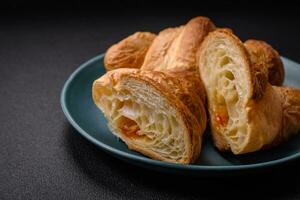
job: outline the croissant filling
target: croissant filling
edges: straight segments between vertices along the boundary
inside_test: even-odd
[[[125,136],[130,138],[137,137],[138,135],[138,131],[140,130],[139,127],[136,122],[130,119],[123,116],[121,116],[119,122],[120,120],[119,125],[120,126],[118,126],[121,131],[121,133],[125,135]]]
[[[208,96],[210,104],[210,112],[212,117],[212,121],[218,132],[218,130],[223,133],[226,140],[230,146],[234,149],[244,140],[246,133],[246,124],[244,119],[246,119],[244,111],[240,109],[245,102],[243,98],[245,92],[245,88],[238,84],[243,81],[236,80],[236,77],[241,77],[236,74],[241,72],[236,71],[239,67],[240,63],[230,56],[226,51],[222,49],[222,45],[221,44],[216,52],[210,52],[209,60],[206,60],[205,75],[205,80],[207,87]]]
[[[112,87],[102,87],[98,90],[99,94],[99,100],[97,101],[100,105],[99,106],[110,120],[111,126],[117,128],[114,132],[119,134],[118,136],[128,141],[128,140],[135,145],[148,149],[168,159],[176,160],[180,160],[186,157],[185,136],[182,134],[184,130],[180,124],[184,122],[174,116],[176,111],[171,108],[164,102],[162,103],[162,99],[155,98],[161,95],[153,91],[146,90],[142,91],[140,87],[138,92],[133,92],[132,85],[129,93],[129,90],[122,86],[122,89],[118,88],[121,91],[117,91]],[[150,99],[144,99],[146,98],[152,98]]]

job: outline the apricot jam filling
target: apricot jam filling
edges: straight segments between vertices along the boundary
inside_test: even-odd
[[[119,127],[120,131],[121,129],[122,134],[129,138],[138,137],[138,132],[140,129],[136,122],[135,121],[123,116],[122,115],[122,119],[120,120]]]
[[[227,126],[229,119],[228,113],[226,107],[227,106],[221,106],[223,107],[219,107],[214,113],[214,122],[218,128],[221,128]]]

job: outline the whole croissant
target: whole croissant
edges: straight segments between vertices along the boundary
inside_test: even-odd
[[[256,151],[280,143],[293,134],[300,130],[300,91],[292,88],[272,86],[270,83],[282,85],[284,71],[278,53],[269,46],[264,43],[253,45],[253,42],[249,41],[244,44],[230,31],[220,29],[212,32],[205,38],[200,48],[198,58],[199,71],[207,93],[210,122],[214,142],[217,148],[221,150],[230,150],[235,154],[241,154]]]

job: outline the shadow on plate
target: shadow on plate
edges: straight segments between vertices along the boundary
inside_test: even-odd
[[[106,153],[89,142],[84,138],[70,125],[66,123],[65,134],[67,148],[79,169],[91,180],[101,187],[105,187],[118,196],[134,198],[148,197],[148,192],[154,192],[158,197],[163,198],[168,197],[174,199],[178,199],[190,197],[195,198],[206,196],[208,197],[221,196],[226,197],[229,191],[231,196],[241,197],[241,195],[249,197],[254,196],[258,193],[262,193],[269,196],[279,197],[294,193],[300,189],[300,182],[298,182],[300,162],[296,161],[288,164],[267,169],[259,173],[245,174],[241,173],[234,176],[223,176],[220,174],[211,178],[199,178],[191,176],[186,176],[174,174],[165,174],[145,169],[126,163],[115,158]]]

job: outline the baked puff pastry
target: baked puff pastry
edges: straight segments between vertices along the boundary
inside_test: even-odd
[[[215,29],[215,25],[213,23],[210,19],[205,17],[200,16],[194,18],[189,21],[186,25],[174,28],[168,28],[160,32],[158,36],[154,40],[149,49],[145,57],[145,59],[141,69],[145,70],[166,71],[187,71],[194,72],[195,75],[199,76],[198,69],[196,62],[196,54],[203,40],[209,32]]]
[[[215,29],[215,26],[209,18],[200,16],[192,19],[185,25],[178,27],[165,29],[157,35],[147,32],[138,32],[126,38],[109,48],[105,56],[104,64],[107,71],[119,68],[140,68],[143,70],[168,71],[189,71],[194,72],[194,74],[198,76],[198,68],[196,65],[196,53],[205,36],[211,31]]]
[[[153,41],[156,36],[155,34],[148,32],[137,32],[132,35],[129,36],[118,43],[110,47],[107,51],[104,58],[104,65],[107,71],[119,68],[140,68],[144,62],[144,58],[149,48]]]
[[[203,42],[199,51],[198,60],[199,68],[201,77],[207,92],[211,128],[215,146],[222,151],[230,150],[235,154],[241,154],[251,152],[280,143],[293,134],[300,130],[300,91],[292,88],[271,86],[269,82],[270,78],[268,70],[272,68],[269,57],[264,55],[268,50],[252,50],[255,48],[249,46],[249,41],[244,45],[232,32],[220,29],[209,34]],[[277,84],[282,84],[281,78]],[[279,56],[275,53],[270,56]],[[277,65],[282,65],[277,60]],[[259,56],[260,60],[256,60]]]
[[[270,46],[270,45],[263,41],[257,40],[252,40],[254,39],[250,40],[247,40],[244,44],[246,48],[249,53],[251,62],[252,62],[252,65],[256,67],[255,71],[262,71],[262,73],[267,73],[268,81],[271,85],[281,86],[283,83],[285,74],[283,64],[277,51]]]
[[[205,93],[204,88],[200,79],[189,73],[164,73],[156,71],[145,71],[137,69],[117,69],[108,72],[93,83],[92,93],[94,102],[102,111],[108,120],[109,126],[113,133],[124,141],[130,149],[135,150],[154,159],[176,163],[192,163],[198,158],[201,147],[201,137],[205,129],[206,123],[206,115],[203,103],[205,99]]]

